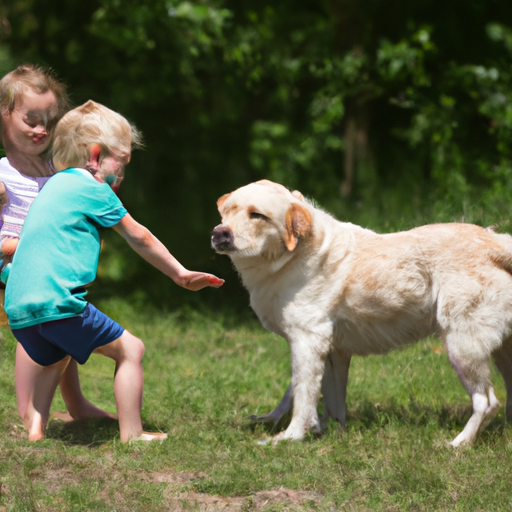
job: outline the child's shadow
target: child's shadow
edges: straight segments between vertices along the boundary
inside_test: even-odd
[[[116,438],[119,439],[119,427],[117,419],[107,418],[89,418],[85,419],[71,421],[51,420],[48,425],[45,435],[45,438],[59,440],[72,445],[84,445],[92,447],[97,447]]]

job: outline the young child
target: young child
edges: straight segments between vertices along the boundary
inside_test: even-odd
[[[0,159],[0,253],[0,257],[5,265],[10,261],[16,247],[21,229],[32,202],[46,183],[54,174],[49,155],[49,148],[56,123],[70,107],[65,85],[61,82],[47,69],[31,64],[22,64],[0,79],[0,127],[1,141],[7,156]],[[80,419],[94,417],[116,417],[91,403],[82,394],[76,360],[71,360],[61,379],[60,388],[68,413],[56,413],[67,419]],[[6,326],[8,322],[3,308],[4,298],[4,289],[0,282],[0,325]]]
[[[220,287],[224,281],[212,275],[185,269],[151,233],[130,216],[110,187],[123,172],[130,159],[131,149],[141,144],[138,132],[122,116],[99,104],[90,101],[66,114],[54,130],[53,159],[56,175],[50,179],[33,203],[24,224],[7,283],[5,307],[12,331],[18,342],[16,354],[16,390],[19,414],[23,419],[30,441],[43,438],[55,389],[71,357],[83,365],[93,352],[113,359],[116,363],[114,389],[121,441],[164,439],[166,434],[142,432],[141,409],[143,383],[142,358],[145,348],[141,341],[86,301],[84,286],[95,279],[100,248],[98,227],[113,227],[137,253],[179,285],[190,290],[198,290],[207,286]]]
[[[0,258],[9,261],[15,250],[20,231],[31,203],[45,184],[53,174],[48,153],[52,132],[56,123],[69,108],[65,86],[50,73],[36,66],[25,64],[5,75],[0,81],[0,116],[1,140],[7,156],[0,159],[0,205],[2,209],[0,217]]]

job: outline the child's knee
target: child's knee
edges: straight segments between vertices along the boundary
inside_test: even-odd
[[[119,363],[123,361],[141,362],[145,351],[145,346],[141,340],[125,330],[121,336],[109,344],[98,347],[93,352],[109,357]]]
[[[145,346],[141,339],[138,338],[127,331],[125,331],[122,336],[123,342],[123,347],[125,351],[126,356],[131,359],[141,361],[144,355],[145,350]]]

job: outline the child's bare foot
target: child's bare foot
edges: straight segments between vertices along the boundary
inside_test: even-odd
[[[161,441],[165,440],[168,436],[166,433],[150,432],[141,432],[143,433],[139,436],[130,438],[129,442],[136,441],[143,441],[147,442],[154,441]]]
[[[71,412],[67,412],[57,411],[52,413],[52,417],[67,422],[84,419],[95,418],[104,418],[117,419],[116,415],[105,411],[95,406],[86,400],[81,406],[76,408]]]
[[[31,415],[29,410],[25,417],[24,421],[24,425],[28,433],[28,441],[38,441],[44,439],[44,435],[45,431],[46,423],[39,413],[35,412]]]
[[[107,412],[97,407],[88,401],[83,399],[83,402],[78,406],[69,411],[70,414],[74,420],[86,419],[91,418],[106,418],[117,419],[116,415]]]
[[[44,439],[44,433],[41,431],[38,432],[30,433],[28,437],[28,440],[31,441],[38,441]]]
[[[61,420],[65,422],[69,422],[73,421],[73,417],[66,411],[55,411],[51,413],[51,417],[54,419]]]

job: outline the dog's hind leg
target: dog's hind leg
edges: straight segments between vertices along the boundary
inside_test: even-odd
[[[322,428],[326,425],[329,418],[332,418],[337,421],[343,426],[346,422],[346,396],[348,380],[348,375],[351,357],[343,351],[333,350],[326,359],[324,376],[322,382],[322,389],[324,408],[322,420]]]
[[[471,343],[470,347],[460,343],[459,334],[451,333],[447,337],[446,342],[449,359],[461,382],[472,400],[472,415],[463,430],[450,444],[455,447],[466,444],[472,444],[484,422],[500,405],[491,386],[490,373],[490,357],[483,348],[483,344]]]
[[[492,387],[488,387],[487,393],[476,392],[471,395],[473,408],[472,415],[461,433],[450,443],[453,447],[457,447],[461,445],[469,445],[473,443],[479,431],[490,418],[490,416],[500,405],[495,395]]]
[[[255,423],[271,423],[276,426],[282,418],[287,414],[292,411],[293,407],[293,390],[291,382],[277,407],[269,413],[259,416],[253,415],[249,416],[250,420]]]
[[[512,421],[512,339],[508,339],[500,349],[493,354],[496,366],[501,374],[505,384],[507,394],[506,411],[506,416],[508,421]]]

